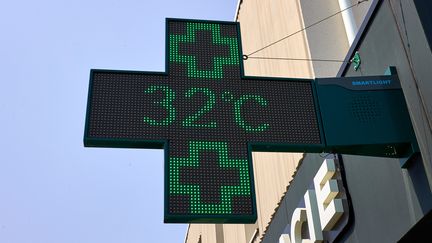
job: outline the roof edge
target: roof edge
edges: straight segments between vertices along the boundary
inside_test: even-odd
[[[188,228],[187,228],[185,237],[184,242],[185,243],[187,243],[188,237],[189,236],[190,224],[188,224]]]
[[[240,5],[242,4],[243,0],[238,0],[235,14],[234,19],[235,22],[237,22],[238,18],[239,11],[240,9]]]

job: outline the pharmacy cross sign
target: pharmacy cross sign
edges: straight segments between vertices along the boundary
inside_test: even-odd
[[[389,157],[409,157],[417,150],[415,139],[404,98],[397,75],[372,76],[316,79],[299,79],[256,77],[245,76],[243,72],[240,35],[238,23],[227,22],[167,19],[166,72],[153,72],[98,70],[91,70],[84,145],[90,147],[163,148],[165,153],[165,222],[244,223],[254,223],[257,218],[251,156],[251,151],[332,152]]]
[[[312,80],[244,77],[242,67],[239,28],[237,23],[225,22],[167,19],[167,67],[165,73],[132,71],[92,70],[91,72],[85,135],[85,147],[165,148],[165,222],[197,222],[254,223],[257,217],[254,190],[251,151],[321,151],[323,141],[314,98],[314,89]]]

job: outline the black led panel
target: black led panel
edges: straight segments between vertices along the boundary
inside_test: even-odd
[[[167,24],[167,73],[125,71],[91,70],[85,137],[85,146],[165,148],[165,222],[196,222],[253,223],[256,219],[256,211],[251,156],[251,150],[268,151],[319,151],[324,147],[316,110],[314,89],[312,80],[243,77],[238,23],[168,19]]]

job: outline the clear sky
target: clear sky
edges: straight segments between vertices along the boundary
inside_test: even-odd
[[[153,71],[163,71],[165,60],[165,17],[224,20],[233,21],[237,0],[162,0],[156,1],[144,0],[71,0],[67,1],[53,0],[25,1],[1,1],[0,8],[0,210],[0,243],[104,243],[183,242],[187,224],[163,224],[163,150],[84,148],[82,143],[88,88],[90,68]]]

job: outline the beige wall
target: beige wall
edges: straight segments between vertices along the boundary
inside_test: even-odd
[[[265,153],[262,152],[258,153],[253,153],[254,179],[255,177],[256,194],[258,217],[257,224],[259,232],[257,239],[260,239],[271,221],[271,216],[274,214],[278,204],[285,193],[299,162],[303,156],[303,154],[297,153]]]
[[[188,230],[186,238],[186,242],[197,243],[198,243],[201,238],[201,243],[217,243],[221,242],[217,240],[216,228],[216,224],[191,224],[188,229]]]
[[[240,6],[236,21],[240,22],[243,49],[243,53],[247,55],[269,44],[282,38],[288,34],[296,32],[303,27],[303,23],[298,0],[244,0]],[[313,77],[313,73],[311,63],[302,61],[260,60],[250,58],[244,61],[245,71],[245,75],[263,76],[267,76],[307,78]],[[293,36],[251,56],[252,57],[279,57],[302,58],[308,59],[310,57],[306,40],[305,33],[303,32]]]
[[[342,9],[340,9],[338,0],[315,1],[307,0],[299,0],[302,14],[303,16],[303,22],[305,26],[310,26],[317,22],[330,16],[334,15],[334,16],[324,21],[305,30],[305,34],[309,48],[310,55],[312,59],[319,59],[336,60],[343,61],[350,47],[348,41],[345,28],[341,14],[333,15]],[[335,77],[343,62],[328,62],[314,61],[312,63],[314,75],[316,77]],[[357,27],[358,29],[360,27],[373,1],[368,1],[351,8]],[[358,0],[351,0],[350,6],[357,4]]]
[[[244,63],[246,75],[261,76],[270,76],[300,78],[323,77],[335,76],[341,66],[342,62],[332,62],[288,60],[269,60],[253,59],[253,57],[289,58],[312,59],[343,60],[347,53],[349,46],[341,14],[337,14],[329,19],[291,36],[263,50],[251,55]],[[317,22],[340,11],[338,0],[315,1],[307,0],[242,0],[235,19],[240,23],[243,42],[243,54],[248,55],[268,45]],[[372,1],[368,1],[351,8],[358,27],[361,25],[367,12],[371,5]],[[359,2],[352,0],[352,4]]]
[[[304,31],[307,38],[311,59],[343,60],[345,57],[349,48],[347,36],[341,14],[339,14],[309,28]],[[301,0],[300,3],[303,19],[305,26],[309,26],[319,21],[340,11],[338,0],[315,1],[305,0]],[[312,63],[315,77],[335,77],[342,63],[343,62],[327,62],[315,61],[310,63]]]

